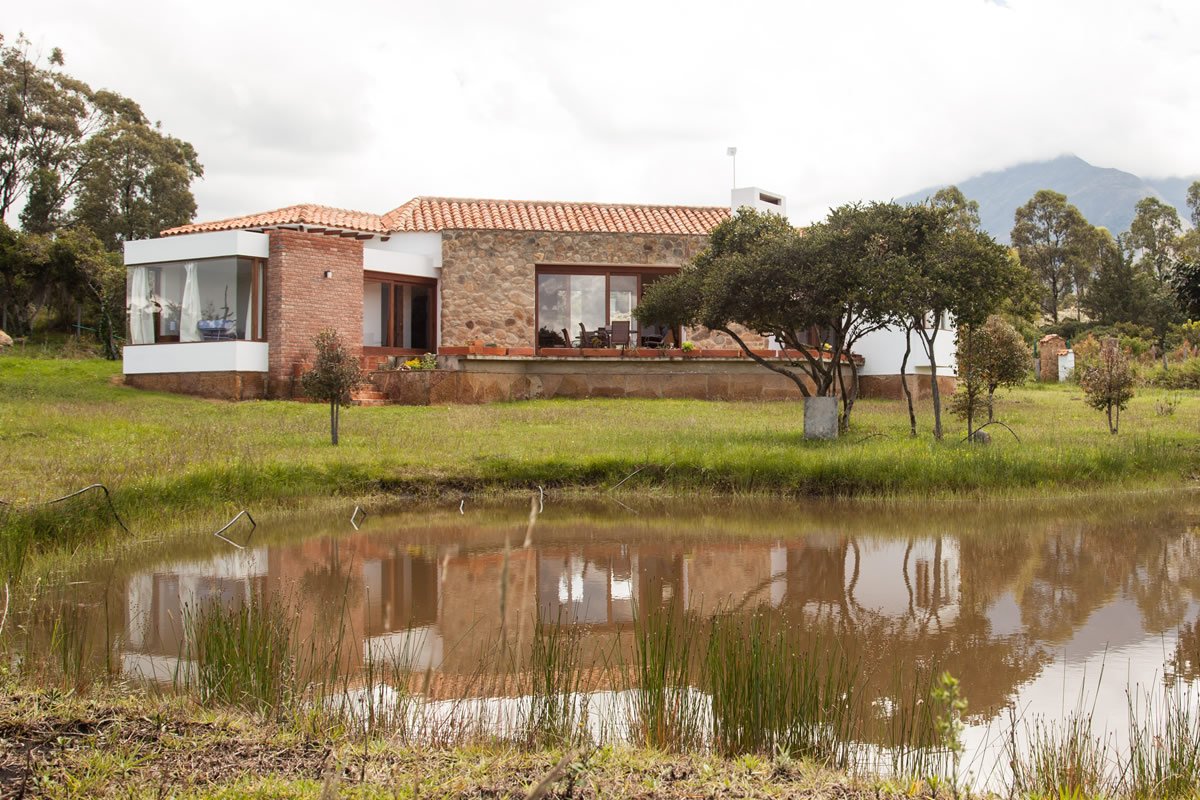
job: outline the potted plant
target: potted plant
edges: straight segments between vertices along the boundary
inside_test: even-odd
[[[197,326],[204,341],[221,341],[235,338],[235,321],[228,303],[228,286],[225,286],[224,305],[219,309],[215,308],[214,304],[211,300],[201,312],[202,319],[198,322]]]

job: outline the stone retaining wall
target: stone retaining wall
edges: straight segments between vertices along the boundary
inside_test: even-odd
[[[230,372],[129,374],[124,376],[125,385],[141,389],[191,395],[215,399],[236,401],[240,400],[263,399],[267,394],[267,374],[259,372]]]
[[[791,380],[745,359],[671,360],[569,359],[443,358],[446,369],[423,371],[385,371],[372,373],[372,382],[392,402],[415,405],[496,402],[559,397],[568,398],[611,397],[768,401],[801,399],[801,392]]]

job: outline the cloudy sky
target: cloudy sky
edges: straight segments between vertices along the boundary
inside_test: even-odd
[[[737,182],[783,192],[796,223],[820,217],[830,205],[853,199],[885,199],[1022,161],[1074,153],[1094,163],[1152,176],[1200,173],[1200,4],[1192,0],[841,0],[773,2],[610,0],[602,3],[567,0],[332,2],[73,2],[9,3],[1,23],[7,38],[22,30],[39,46],[64,48],[71,74],[132,97],[170,132],[195,144],[207,173],[195,188],[201,218],[215,218],[309,201],[382,213],[415,195],[726,205],[732,177],[726,146],[737,145]]]

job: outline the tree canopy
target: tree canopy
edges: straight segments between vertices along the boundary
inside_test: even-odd
[[[1017,209],[1011,238],[1023,264],[1030,269],[1042,287],[1042,310],[1058,323],[1061,305],[1072,292],[1078,289],[1086,274],[1088,241],[1092,234],[1092,228],[1076,207],[1068,202],[1065,195],[1048,190],[1039,190],[1029,202]]]
[[[118,254],[123,241],[156,236],[162,229],[190,222],[197,208],[190,185],[204,173],[194,148],[150,121],[135,101],[109,90],[97,90],[65,72],[65,55],[56,47],[44,58],[22,34],[10,43],[0,34],[0,240],[0,324],[20,333],[30,333],[35,319],[44,314],[74,320],[76,308],[85,315],[85,326],[96,331],[107,355],[116,358],[124,294],[124,275]],[[17,217],[22,230],[10,229],[3,221]]]

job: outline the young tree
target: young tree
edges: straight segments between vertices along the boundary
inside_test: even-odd
[[[937,379],[937,339],[944,330],[943,320],[953,319],[958,328],[979,327],[1007,301],[1017,299],[1025,292],[1029,279],[1027,270],[989,235],[981,231],[962,215],[954,203],[933,203],[912,208],[925,217],[924,228],[933,233],[924,237],[905,264],[897,302],[901,323],[917,336],[931,369],[931,396],[934,414],[934,437],[940,440],[943,436],[941,394]],[[915,418],[909,393],[910,422],[915,430]],[[902,382],[907,393],[906,380],[902,374]]]
[[[352,394],[363,382],[363,374],[359,359],[348,350],[335,330],[326,328],[319,333],[314,341],[316,357],[313,367],[301,376],[301,383],[304,393],[313,400],[329,402],[330,406],[331,443],[336,446],[339,440],[339,408],[350,403]]]
[[[1066,196],[1049,190],[1039,190],[1028,203],[1017,209],[1011,239],[1019,254],[1022,263],[1031,270],[1043,287],[1042,310],[1058,323],[1061,304],[1072,291],[1084,272],[1086,245],[1092,229],[1078,209],[1067,201]]]
[[[994,395],[998,388],[1020,386],[1027,379],[1032,358],[1031,350],[1015,327],[1001,316],[991,315],[980,330],[983,349],[978,359],[979,367],[986,390],[986,405],[989,423],[994,420]]]
[[[1080,380],[1088,404],[1098,410],[1106,412],[1110,434],[1118,434],[1120,412],[1124,410],[1133,395],[1133,376],[1127,356],[1118,345],[1115,339],[1105,340],[1101,347],[1097,364],[1086,369]]]
[[[981,366],[981,356],[985,346],[982,340],[984,336],[982,329],[967,327],[959,327],[957,334],[956,358],[958,367],[957,384],[955,392],[951,397],[949,407],[952,413],[966,422],[968,439],[974,434],[976,418],[983,410],[986,387]]]

